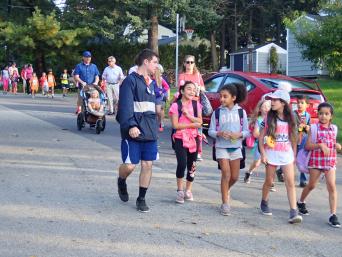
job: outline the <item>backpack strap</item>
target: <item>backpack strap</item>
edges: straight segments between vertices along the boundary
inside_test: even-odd
[[[312,143],[313,143],[315,144],[317,140],[318,128],[318,124],[312,124],[310,131],[311,129],[311,139]]]
[[[242,131],[243,127],[243,110],[244,109],[240,108],[239,107],[238,112],[240,120],[240,131]]]
[[[192,104],[194,113],[194,117],[196,117],[197,119],[198,115],[197,102],[196,100],[192,100]]]
[[[196,100],[192,100],[192,104],[194,113],[194,117],[196,117],[197,119],[198,115],[197,102]],[[182,114],[182,104],[181,100],[177,100],[178,112],[178,118],[179,120]]]
[[[218,131],[219,127],[219,120],[220,112],[220,108],[217,108],[215,111],[215,119],[216,127],[216,131]]]

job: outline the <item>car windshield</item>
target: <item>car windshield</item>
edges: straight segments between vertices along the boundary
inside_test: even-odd
[[[266,78],[259,78],[259,81],[263,83],[265,85],[270,88],[278,88],[280,82],[281,83],[289,83],[292,87],[292,89],[304,89],[311,90],[315,89],[306,84],[299,81],[295,81],[282,79]]]

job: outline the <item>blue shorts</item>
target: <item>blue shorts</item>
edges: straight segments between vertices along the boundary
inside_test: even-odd
[[[157,145],[157,141],[140,142],[126,139],[121,141],[121,154],[123,163],[128,164],[137,164],[141,161],[139,160],[148,161],[154,161],[159,159],[158,149]]]

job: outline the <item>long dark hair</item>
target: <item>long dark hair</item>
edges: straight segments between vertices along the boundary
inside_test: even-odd
[[[220,89],[219,92],[224,91],[224,90],[229,92],[230,95],[234,97],[235,96],[236,98],[234,102],[234,104],[243,102],[246,99],[247,95],[247,91],[245,85],[238,83],[231,83],[223,85]]]
[[[177,100],[181,100],[183,95],[181,92],[181,90],[185,88],[187,85],[191,84],[196,85],[191,81],[185,81],[185,83],[181,86],[179,88],[179,94]]]
[[[289,104],[281,99],[279,99],[281,102],[285,104],[283,112],[284,116],[284,121],[288,123],[289,133],[289,135],[291,142],[296,142],[297,137],[296,130],[297,132],[296,122],[293,113]],[[266,134],[271,137],[275,138],[275,133],[276,133],[278,114],[276,113],[278,112],[271,109],[268,113],[267,116],[267,127]]]

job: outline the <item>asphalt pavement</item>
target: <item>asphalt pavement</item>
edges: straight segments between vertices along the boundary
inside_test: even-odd
[[[194,202],[186,202],[182,205],[175,203],[176,191],[176,158],[170,146],[170,124],[159,136],[160,159],[154,163],[152,182],[146,197],[151,213],[138,213],[135,208],[135,201],[138,194],[139,167],[127,180],[130,199],[127,203],[121,202],[117,194],[117,169],[121,162],[119,127],[112,115],[108,117],[106,130],[98,136],[89,126],[80,131],[76,130],[75,95],[64,98],[58,95],[54,99],[38,96],[34,99],[21,95],[0,95],[0,111],[1,115],[0,130],[0,257],[100,257],[123,256],[328,256],[342,256],[342,229],[331,228],[327,223],[329,215],[328,195],[323,178],[306,202],[311,215],[305,216],[302,224],[292,225],[287,223],[289,207],[284,184],[276,182],[276,190],[270,194],[270,206],[273,212],[271,217],[261,215],[259,207],[264,173],[263,166],[253,175],[251,184],[243,184],[243,171],[239,180],[232,190],[232,212],[230,216],[219,215],[220,195],[220,173],[215,162],[211,160],[211,146],[204,145],[204,161],[199,163],[193,190]],[[342,193],[341,158],[338,156],[337,183],[338,192]],[[338,201],[338,215],[342,221],[341,196]],[[297,187],[297,197],[302,190]],[[248,151],[248,163],[252,160]]]

